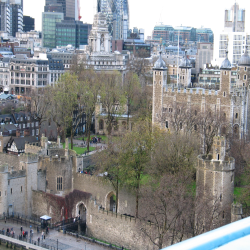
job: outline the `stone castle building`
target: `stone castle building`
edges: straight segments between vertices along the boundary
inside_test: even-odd
[[[198,162],[196,174],[196,196],[202,198],[198,200],[204,204],[204,208],[206,206],[206,202],[208,202],[210,208],[212,208],[209,212],[210,214],[214,213],[214,216],[206,215],[204,219],[204,226],[212,228],[227,224],[231,222],[231,206],[233,203],[234,181],[235,160],[233,158],[226,156],[226,139],[223,137],[215,137],[213,141],[213,153],[207,156],[205,155],[200,155],[198,158]],[[215,217],[214,218],[213,225],[206,225],[211,223],[211,218]],[[211,217],[208,221],[205,219]]]
[[[171,87],[167,84],[167,67],[161,56],[155,64],[153,70],[153,105],[152,118],[153,124],[158,124],[161,128],[174,129],[173,120],[173,113],[178,112],[180,113],[179,127],[184,130],[186,125],[185,120],[181,121],[181,117],[184,117],[186,112],[189,111],[194,115],[204,114],[211,112],[224,119],[226,124],[230,124],[230,131],[221,128],[221,133],[228,133],[232,131],[239,138],[244,138],[249,134],[250,118],[249,107],[250,103],[249,99],[250,95],[249,82],[250,84],[250,58],[246,49],[246,51],[239,61],[237,69],[237,77],[236,86],[231,85],[231,80],[232,76],[231,71],[232,67],[230,62],[227,57],[223,62],[220,68],[220,86],[219,90],[211,90],[203,88],[194,88],[191,86],[190,71],[190,64],[187,58],[185,56],[180,65],[179,73],[180,83],[177,88]],[[193,127],[198,130],[198,124]]]

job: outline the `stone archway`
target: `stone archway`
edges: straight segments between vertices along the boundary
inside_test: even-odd
[[[106,204],[105,208],[108,212],[109,211],[115,212],[116,210],[116,198],[115,193],[116,192],[112,191],[108,193],[106,197],[106,201],[105,204]]]
[[[87,209],[83,201],[76,203],[76,209],[75,214],[77,225],[77,230],[79,234],[83,233],[84,235],[87,231]]]
[[[87,210],[85,204],[83,202],[79,202],[78,204],[77,202],[76,208],[76,212],[75,217],[76,217],[81,220],[86,221]]]

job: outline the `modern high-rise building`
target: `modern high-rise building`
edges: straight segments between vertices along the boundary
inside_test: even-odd
[[[28,32],[34,30],[35,28],[35,19],[29,16],[24,16],[23,19],[23,30],[24,32]]]
[[[230,10],[225,10],[225,16],[224,27],[225,29],[229,29],[233,32],[245,32],[245,11],[244,9],[240,9],[238,4],[236,2],[231,8]]]
[[[43,42],[43,47],[50,48],[55,48],[56,46],[56,23],[60,23],[64,18],[64,14],[63,13],[51,12],[43,12],[42,15],[42,30],[43,38],[42,36]]]
[[[250,33],[245,32],[245,10],[239,8],[239,4],[235,3],[230,10],[225,10],[225,15],[224,30],[215,36],[214,51],[214,60],[213,64],[220,65],[226,56],[226,52],[228,51],[228,58],[231,62],[233,66],[236,66],[242,55],[247,50],[250,52],[249,44],[250,46]]]
[[[67,20],[78,20],[78,1],[76,0],[46,0],[45,5],[44,11],[47,12],[53,12],[52,8],[57,8],[56,12],[60,12],[58,10],[58,8],[62,8],[62,11],[64,15],[64,19]]]
[[[127,39],[127,35],[129,30],[129,7],[128,0],[97,0],[97,12],[101,12],[106,15],[107,22],[109,29],[110,34],[112,35],[113,39],[117,40],[122,39]]]
[[[82,45],[88,45],[88,36],[92,28],[92,24],[83,24],[83,22],[79,21],[69,20],[65,20],[58,23],[56,23],[56,46],[66,46],[70,44],[74,46],[75,48],[79,48],[81,44]]]
[[[20,0],[1,0],[0,3],[0,30],[8,33],[13,36],[15,36],[16,32],[22,32],[23,30],[23,12],[22,1]]]

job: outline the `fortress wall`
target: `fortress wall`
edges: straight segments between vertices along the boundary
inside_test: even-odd
[[[74,173],[73,176],[73,185],[74,185],[73,189],[75,189],[90,193],[92,194],[92,195],[96,200],[97,204],[102,206],[103,207],[107,208],[108,205],[109,207],[109,202],[107,198],[107,196],[110,192],[114,191],[115,194],[115,190],[113,187],[110,182],[106,181],[101,177],[94,176],[78,173]],[[135,215],[135,195],[128,190],[124,188],[123,188],[119,190],[118,207],[118,212],[122,214],[126,214]]]
[[[62,182],[63,180],[62,186],[62,190],[64,190],[64,192],[70,192],[72,189],[72,159],[70,158],[68,159],[64,157],[40,157],[39,160],[39,169],[44,170],[46,170],[47,187],[47,191],[53,194],[60,193],[58,192],[62,191],[57,189],[57,179],[58,177],[62,177]]]

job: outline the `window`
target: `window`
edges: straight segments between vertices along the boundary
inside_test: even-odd
[[[245,76],[244,74],[244,80],[248,79],[247,78],[246,74]]]
[[[238,113],[236,113],[235,116],[236,120],[238,117]]]
[[[62,190],[62,177],[57,177],[57,190]]]
[[[182,123],[180,123],[180,128],[182,131]]]
[[[166,123],[166,128],[169,128],[169,125],[167,120]]]
[[[223,92],[223,96],[225,97],[226,96],[226,92]]]
[[[25,124],[23,124],[23,130],[25,128]]]
[[[194,129],[196,132],[197,128],[197,125],[194,125]]]
[[[35,130],[33,128],[32,132],[32,136],[36,135],[35,134]]]
[[[21,187],[21,193],[23,190],[22,185]]]
[[[11,195],[12,193],[12,187],[11,189]]]
[[[36,135],[39,135],[39,129],[36,129]]]
[[[36,122],[36,126],[38,126],[38,122]]]
[[[8,180],[8,185],[10,185],[10,180]]]
[[[217,155],[217,159],[219,162],[220,158],[220,155],[218,153]]]
[[[1,196],[1,190],[0,192],[0,198]]]

